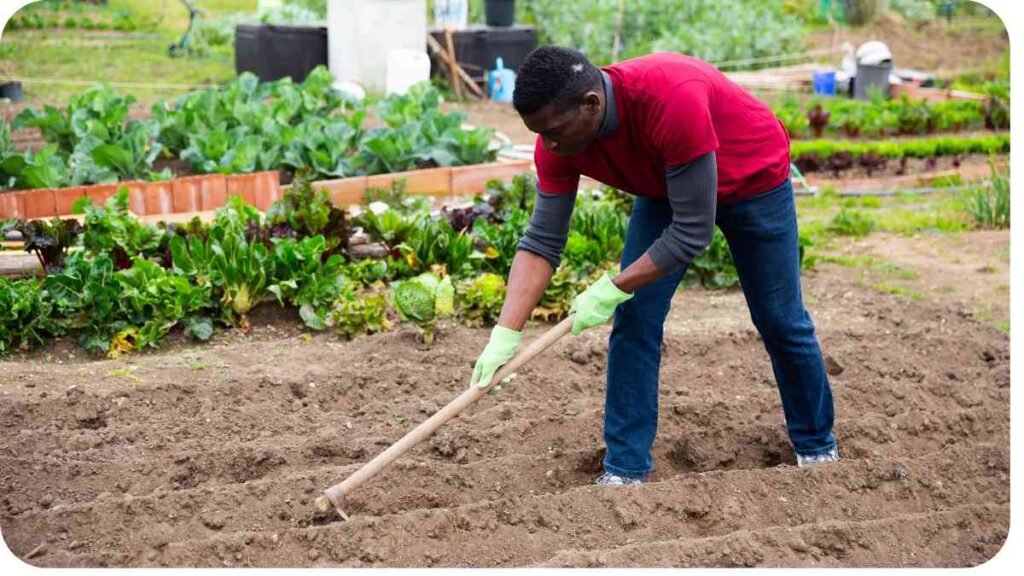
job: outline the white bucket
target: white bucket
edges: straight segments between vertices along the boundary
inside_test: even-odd
[[[430,60],[426,53],[413,50],[398,49],[388,52],[386,83],[386,95],[397,94],[405,94],[411,86],[420,82],[428,81],[430,77]]]

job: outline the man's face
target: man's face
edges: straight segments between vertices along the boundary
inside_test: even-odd
[[[561,156],[569,156],[582,153],[597,134],[603,115],[603,99],[594,92],[588,92],[580,103],[567,109],[551,104],[531,114],[521,117],[527,128],[541,136],[543,146],[548,151]]]

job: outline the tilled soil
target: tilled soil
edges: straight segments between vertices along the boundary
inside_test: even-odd
[[[302,339],[291,326],[258,326],[248,338],[222,334],[213,345],[173,349],[120,361],[91,361],[44,353],[0,362],[0,528],[14,554],[39,566],[974,566],[996,555],[1009,527],[1009,336],[944,304],[911,301],[865,289],[837,267],[825,266],[805,278],[805,294],[829,362],[842,462],[806,469],[795,467],[768,358],[749,321],[741,292],[680,292],[666,328],[659,428],[652,483],[628,487],[594,487],[603,454],[602,423],[606,327],[560,341],[496,397],[488,396],[346,499],[349,522],[314,512],[313,501],[323,488],[342,480],[462,391],[488,330],[443,328],[433,348],[419,344],[408,329],[343,343],[321,335]]]

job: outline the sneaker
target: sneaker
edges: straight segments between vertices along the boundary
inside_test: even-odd
[[[595,485],[638,485],[647,483],[647,476],[638,478],[632,477],[625,477],[610,473],[606,473],[595,480]]]
[[[813,465],[839,461],[840,459],[837,448],[833,447],[830,451],[817,455],[805,456],[798,454],[796,456],[798,467],[805,467]]]

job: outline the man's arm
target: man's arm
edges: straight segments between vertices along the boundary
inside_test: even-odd
[[[560,256],[567,240],[576,194],[547,194],[538,190],[535,205],[530,224],[521,241],[509,273],[507,293],[498,325],[520,332],[540,299],[560,261]]]
[[[672,222],[659,239],[639,258],[616,277],[613,282],[620,291],[631,293],[643,286],[690,263],[713,239],[717,197],[717,169],[715,153],[711,152],[681,166],[667,169],[666,174],[669,201],[673,213]]]

